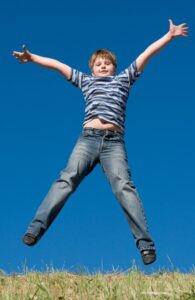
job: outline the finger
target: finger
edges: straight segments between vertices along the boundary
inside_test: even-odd
[[[19,63],[22,64],[27,63],[29,61],[26,59],[20,59]]]
[[[184,27],[183,26],[187,25],[187,23],[183,23],[178,26]]]
[[[27,49],[25,44],[23,44],[22,47],[23,51],[25,52]]]
[[[23,54],[20,52],[13,51],[13,55],[19,56],[17,55]]]
[[[22,46],[24,53],[29,54],[30,54],[30,53],[25,44]]]
[[[182,35],[183,36],[188,37],[188,33],[186,32],[187,33],[183,32]]]
[[[170,18],[169,20],[170,26],[174,25],[173,24],[173,22]]]
[[[22,55],[23,54],[13,53],[13,55],[16,59],[20,59]]]

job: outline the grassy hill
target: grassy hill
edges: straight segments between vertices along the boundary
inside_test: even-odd
[[[160,272],[149,275],[134,270],[130,270],[129,274],[119,273],[108,274],[104,275],[99,273],[92,275],[79,274],[74,274],[63,272],[50,272],[46,273],[30,272],[23,275],[15,274],[11,275],[7,275],[2,272],[0,276],[0,299],[14,299],[21,300],[26,299],[30,300],[32,299],[36,300],[40,299],[69,300],[120,300],[133,299],[137,300],[141,299],[145,300],[154,299],[166,299],[195,300],[195,274],[184,274],[177,272]]]

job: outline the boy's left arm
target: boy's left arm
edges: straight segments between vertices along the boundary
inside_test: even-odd
[[[146,50],[137,57],[136,61],[138,72],[142,72],[145,66],[151,57],[153,56],[166,46],[166,45],[176,37],[179,36],[183,36],[187,37],[188,35],[188,28],[190,28],[185,26],[188,24],[184,23],[183,23],[177,26],[173,24],[172,20],[170,19],[169,18],[170,28],[167,34],[166,34],[161,38],[155,42],[150,45],[150,46],[146,48]]]

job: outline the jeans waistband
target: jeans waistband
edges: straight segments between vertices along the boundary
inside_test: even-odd
[[[115,136],[113,135],[119,135],[123,137],[124,135],[124,134],[118,131],[110,130],[106,130],[108,129],[104,130],[95,128],[87,127],[85,128],[83,128],[82,132],[86,132],[93,133],[98,135],[103,136],[107,134]]]

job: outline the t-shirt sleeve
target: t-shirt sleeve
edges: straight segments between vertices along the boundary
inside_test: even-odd
[[[77,70],[72,68],[71,71],[71,75],[69,81],[75,86],[81,89],[82,89],[83,76],[83,73]]]
[[[130,86],[132,86],[139,77],[141,74],[141,72],[138,72],[136,61],[136,60],[132,63],[131,63],[129,67],[125,69],[126,74],[128,75],[129,79]]]

